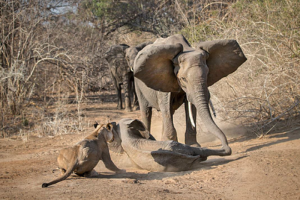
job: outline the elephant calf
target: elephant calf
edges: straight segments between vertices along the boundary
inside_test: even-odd
[[[142,122],[138,120],[128,119],[121,119],[118,124],[112,122],[115,141],[109,144],[109,148],[113,151],[119,150],[125,151],[131,160],[139,167],[150,171],[161,172],[172,172],[190,170],[193,166],[193,164],[206,160],[208,156],[214,155],[218,155],[222,156],[226,155],[225,150],[223,149],[216,150],[194,147],[176,142],[177,141],[156,141],[146,128]]]

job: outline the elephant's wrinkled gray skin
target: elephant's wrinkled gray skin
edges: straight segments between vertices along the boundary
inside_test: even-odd
[[[173,122],[173,115],[176,109],[184,102],[186,110],[186,124],[185,143],[191,145],[199,145],[196,140],[196,128],[192,127],[188,117],[187,100],[193,104],[193,117],[196,122],[196,111],[205,125],[208,131],[216,136],[221,140],[222,144],[223,155],[230,155],[231,151],[226,137],[213,120],[210,113],[208,104],[209,98],[208,86],[210,86],[222,78],[235,71],[246,59],[238,43],[234,40],[218,40],[207,42],[199,43],[196,49],[192,48],[186,39],[181,35],[174,35],[167,38],[158,39],[151,45],[149,45],[139,52],[135,59],[134,66],[135,86],[138,98],[143,121],[149,131],[150,130],[152,110],[154,108],[162,111],[163,127],[162,140],[172,140],[177,141],[177,134]]]
[[[121,119],[118,124],[112,122],[113,126],[114,141],[109,144],[110,151],[114,151],[121,152],[125,151],[128,156],[134,164],[141,168],[149,171],[162,172],[172,172],[190,170],[202,161],[206,160],[208,156],[215,155],[223,155],[223,150],[216,150],[194,147],[176,142],[171,140],[167,141],[158,141],[149,139],[151,135],[141,121],[130,119]]]
[[[113,45],[107,50],[105,54],[105,58],[109,64],[110,71],[118,97],[118,109],[122,109],[123,107],[122,102],[121,85],[123,85],[125,98],[125,107],[126,111],[131,111],[132,107],[131,103],[133,97],[134,105],[136,105],[137,101],[136,92],[135,94],[134,86],[134,82],[133,73],[130,69],[125,58],[125,50],[129,48],[129,46],[125,44],[121,44],[119,45]]]

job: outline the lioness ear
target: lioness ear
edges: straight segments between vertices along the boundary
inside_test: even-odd
[[[112,131],[113,127],[114,126],[110,123],[109,122],[106,126],[106,128],[110,131]]]
[[[113,142],[114,138],[113,131],[112,133],[113,125],[110,123],[109,122],[106,126],[107,131],[106,132],[104,135],[105,138],[108,143],[109,143]]]
[[[98,124],[99,126],[98,122],[95,122],[93,126],[95,127],[93,128],[97,128]]]

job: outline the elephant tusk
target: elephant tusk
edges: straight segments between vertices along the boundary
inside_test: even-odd
[[[195,128],[196,127],[192,114],[192,109],[191,102],[188,101],[188,109],[190,121],[193,127]]]
[[[216,117],[216,113],[213,105],[211,100],[209,100],[209,104],[213,113],[214,117]]]

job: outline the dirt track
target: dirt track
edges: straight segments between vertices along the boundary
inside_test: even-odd
[[[260,139],[240,135],[236,137],[232,136],[229,142],[233,150],[233,155],[226,157],[211,157],[203,163],[199,169],[176,173],[155,173],[133,168],[126,155],[119,155],[111,153],[113,159],[117,166],[128,171],[122,174],[115,174],[109,171],[100,162],[96,168],[100,175],[95,178],[84,178],[72,175],[66,180],[48,188],[41,188],[42,183],[52,180],[59,175],[59,171],[51,172],[56,166],[56,158],[59,150],[66,145],[71,145],[80,140],[92,130],[92,126],[82,134],[57,136],[52,138],[46,137],[42,138],[30,137],[28,141],[22,141],[21,138],[0,140],[0,199],[7,199],[137,199],[240,199],[290,199],[300,199],[300,129],[286,133],[276,133]],[[139,111],[128,113],[114,109],[114,104],[107,104],[95,109],[86,109],[85,113],[88,118],[99,121],[109,118],[114,121],[124,117],[133,118],[139,118]],[[161,126],[159,114],[156,114],[153,124],[153,134],[157,133]],[[201,146],[215,148],[219,142],[205,142]],[[178,128],[178,135],[182,130]]]

